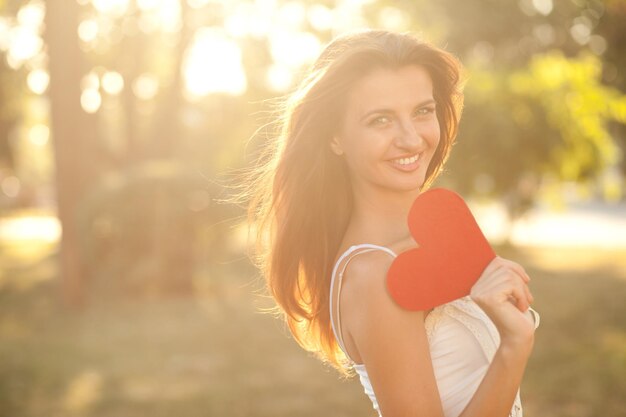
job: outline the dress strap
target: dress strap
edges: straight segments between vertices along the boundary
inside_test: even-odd
[[[350,261],[356,256],[360,254],[377,250],[381,250],[389,254],[394,258],[397,256],[395,252],[386,247],[372,244],[361,244],[357,245],[353,245],[342,254],[339,258],[333,269],[331,277],[329,305],[330,311],[330,320],[332,329],[336,339],[340,347],[350,361],[355,362],[349,357],[343,341],[339,305],[342,285],[343,275]],[[339,272],[336,307],[333,307],[333,301],[334,285],[338,268],[346,258],[348,258]],[[336,328],[333,318],[336,315],[337,324]]]

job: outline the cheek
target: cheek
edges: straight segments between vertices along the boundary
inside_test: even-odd
[[[385,152],[388,140],[387,138],[388,134],[383,134],[379,132],[375,132],[369,129],[354,129],[351,133],[350,137],[346,139],[346,149],[347,157],[357,163],[361,163],[370,158],[380,156],[380,154]]]
[[[437,147],[440,141],[441,137],[441,130],[440,125],[438,121],[435,121],[429,125],[426,137],[429,142],[430,142],[432,147],[435,148]]]
[[[431,132],[430,139],[430,147],[431,151],[428,159],[427,166],[427,172],[431,171],[431,166],[434,160],[442,158],[437,156],[441,140],[441,129],[439,123],[436,123],[433,127]]]

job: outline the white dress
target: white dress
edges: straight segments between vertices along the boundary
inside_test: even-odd
[[[445,417],[458,417],[472,398],[484,376],[499,345],[500,339],[496,327],[479,306],[467,296],[434,308],[426,317],[425,324],[435,376],[443,407]],[[382,417],[365,365],[356,363],[349,356],[343,342],[339,312],[339,302],[333,303],[333,299],[340,300],[343,273],[351,259],[359,254],[375,250],[382,250],[396,258],[396,254],[387,247],[369,244],[361,244],[350,247],[338,260],[332,272],[330,292],[330,319],[334,334],[340,347],[359,376],[365,392],[371,400],[374,408]],[[522,407],[518,391],[509,417],[522,417]],[[531,309],[536,328],[539,324],[539,315]],[[334,291],[337,269],[342,266],[338,279],[338,288]]]

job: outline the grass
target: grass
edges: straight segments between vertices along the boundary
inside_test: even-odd
[[[165,299],[111,296],[92,283],[89,306],[82,312],[65,311],[57,302],[57,272],[53,248],[33,242],[0,242],[0,416],[36,417],[87,416],[91,417],[298,416],[375,416],[357,379],[341,380],[336,373],[299,348],[279,321],[258,311],[272,304],[257,294],[259,286],[254,270],[243,259],[226,265],[192,296]],[[542,320],[521,392],[526,415],[547,417],[592,416],[615,417],[626,414],[626,252],[588,249],[527,249],[499,248],[498,253],[524,264],[533,279],[531,285]]]

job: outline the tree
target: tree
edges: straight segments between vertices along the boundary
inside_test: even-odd
[[[45,36],[48,47],[50,81],[49,90],[51,114],[51,135],[54,141],[58,214],[62,228],[62,237],[60,249],[61,291],[64,302],[71,306],[80,306],[85,302],[84,285],[86,267],[80,254],[79,242],[80,238],[76,220],[79,202],[96,176],[98,169],[97,163],[99,159],[94,157],[96,135],[94,116],[84,112],[80,104],[81,94],[79,82],[85,72],[85,67],[77,36],[78,5],[75,1],[51,0],[46,3],[46,31]]]
[[[408,12],[413,30],[426,32],[431,40],[442,44],[459,56],[467,68],[466,103],[458,140],[443,180],[453,184],[467,194],[487,194],[504,197],[513,218],[532,205],[543,180],[572,181],[588,184],[598,180],[608,167],[626,166],[618,147],[624,147],[624,103],[624,77],[615,69],[623,67],[624,51],[622,18],[626,12],[626,3],[622,1],[531,2],[521,1],[514,4],[484,0],[426,2],[394,0],[371,4],[372,10],[381,4]],[[615,199],[615,189],[604,194]]]

